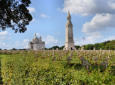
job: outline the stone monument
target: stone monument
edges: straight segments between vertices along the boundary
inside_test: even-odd
[[[36,34],[36,32],[33,39],[33,40],[29,42],[29,48],[32,50],[44,50],[45,48],[45,43],[46,42],[42,41],[42,37],[40,35],[39,39]]]
[[[73,25],[72,25],[70,12],[68,10],[67,22],[66,27],[65,40],[65,45],[64,50],[76,50],[75,46],[74,46],[73,33]]]

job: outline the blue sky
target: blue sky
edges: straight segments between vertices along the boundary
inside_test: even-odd
[[[5,31],[1,31],[0,34],[0,48],[4,49],[19,48],[27,48],[28,46],[28,42],[33,39],[34,33],[37,33],[38,37],[41,36],[46,43],[46,47],[50,47],[56,45],[62,46],[65,42],[65,29],[67,13],[68,9],[71,13],[73,26],[74,37],[75,45],[91,44],[104,41],[111,40],[115,39],[115,0],[31,0],[32,2],[32,3],[28,9],[29,9],[31,14],[32,14],[33,18],[32,22],[27,26],[28,28],[28,30],[23,34],[15,33],[9,28]]]

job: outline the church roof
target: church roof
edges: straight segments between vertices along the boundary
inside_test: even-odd
[[[38,38],[36,34],[35,34],[33,39],[32,39],[31,43],[36,44],[46,43],[44,41],[43,43],[41,36]]]

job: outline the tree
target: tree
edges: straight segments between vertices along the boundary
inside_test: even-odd
[[[27,29],[27,27],[26,27],[32,19],[32,18],[31,14],[30,14],[28,9],[26,8],[29,7],[29,6],[31,2],[30,0],[0,0],[0,27],[2,30],[6,30],[6,28],[10,28],[16,32],[18,32],[22,33],[26,31]]]
[[[54,46],[50,48],[48,49],[50,50],[54,50],[52,49],[56,50],[58,48],[59,50],[59,46]]]
[[[87,44],[89,45],[85,45],[84,48],[86,50],[93,50],[94,46],[93,44]]]
[[[79,49],[81,47],[79,46],[75,46],[76,49]]]

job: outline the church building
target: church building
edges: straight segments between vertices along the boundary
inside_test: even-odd
[[[45,43],[46,42],[42,41],[42,37],[40,35],[39,39],[35,33],[33,40],[32,38],[32,41],[29,42],[29,48],[32,50],[44,50],[45,48]]]

